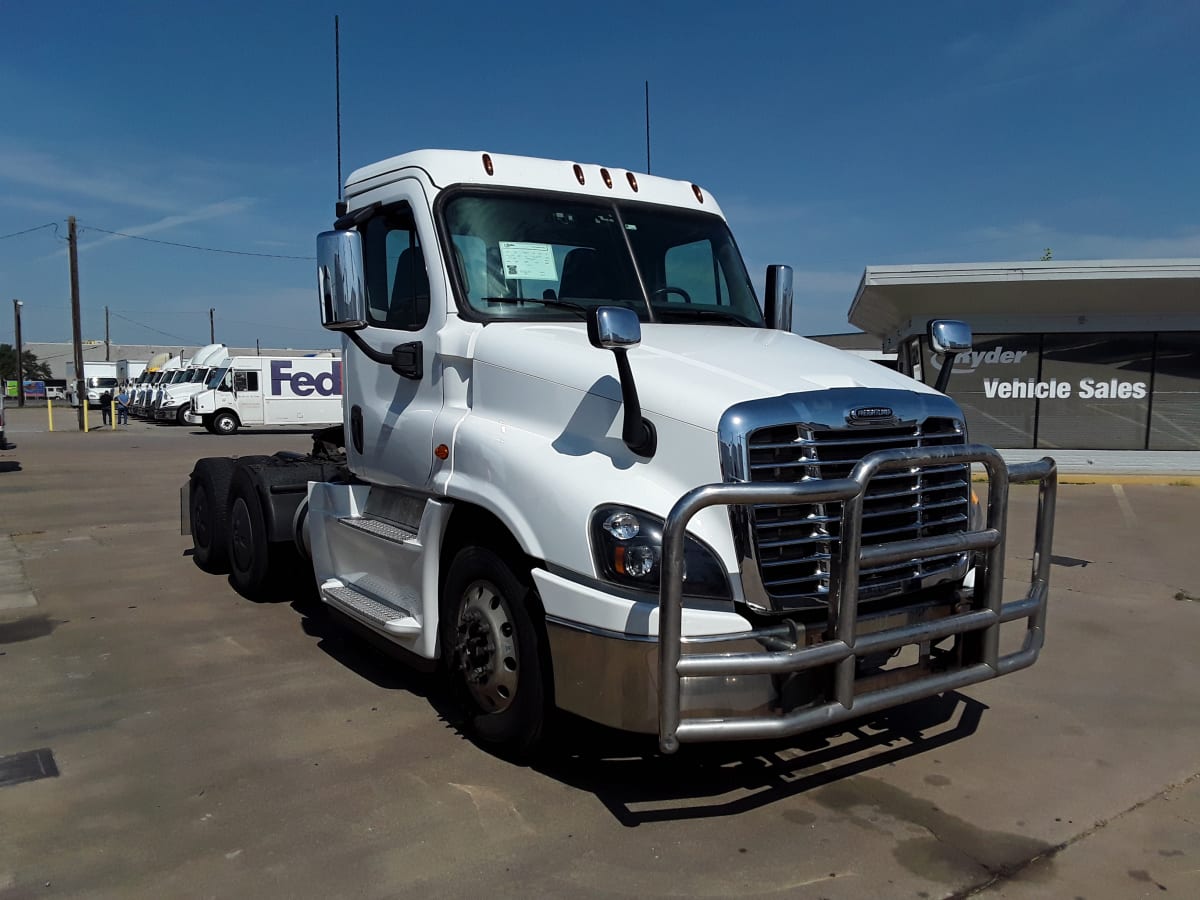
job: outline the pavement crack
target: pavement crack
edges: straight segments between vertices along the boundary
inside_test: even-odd
[[[946,900],[964,900],[978,895],[997,884],[1014,878],[1041,860],[1052,859],[1062,852],[1132,813],[1178,789],[1182,788],[1200,779],[1200,771],[1181,780],[1167,785],[1154,794],[1109,817],[1098,820],[1089,827],[1078,834],[1046,850],[1009,865],[999,867],[990,878],[980,883],[948,896]]]

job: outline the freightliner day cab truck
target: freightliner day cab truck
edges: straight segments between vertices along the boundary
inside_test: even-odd
[[[207,381],[212,374],[226,363],[228,356],[227,348],[222,344],[209,344],[197,351],[191,359],[184,378],[180,381],[163,386],[160,390],[154,403],[153,414],[156,421],[171,421],[181,425],[186,424],[186,417],[192,397],[204,389]]]
[[[318,237],[319,302],[323,325],[343,334],[344,428],[316,436],[313,455],[198,460],[182,495],[198,564],[221,571],[243,592],[267,592],[290,544],[309,558],[321,599],[344,618],[453,677],[479,741],[518,752],[536,745],[555,706],[620,729],[657,734],[664,753],[687,742],[788,736],[1008,673],[1034,663],[1043,642],[1056,479],[1053,460],[1007,467],[993,449],[970,443],[962,411],[933,387],[790,333],[791,270],[770,266],[762,308],[716,200],[698,185],[598,166],[474,152],[419,151],[362,168],[349,177],[333,230]],[[1041,482],[1029,592],[1005,603],[1001,597],[1008,488],[1015,481]],[[929,328],[934,349],[948,356],[971,345],[966,325],[940,321]],[[986,508],[978,508],[970,484],[973,462],[989,475]],[[1015,648],[998,643],[1005,622],[1023,635]]]

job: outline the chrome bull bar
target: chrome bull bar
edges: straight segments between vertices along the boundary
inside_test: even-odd
[[[877,451],[864,456],[847,478],[784,484],[712,484],[691,490],[676,503],[666,519],[663,537],[663,571],[659,613],[659,746],[664,753],[674,753],[682,742],[777,738],[792,735],[982,681],[1033,665],[1043,645],[1057,486],[1056,464],[1052,458],[1008,466],[993,448],[973,445]],[[798,504],[842,501],[841,549],[830,595],[833,629],[832,639],[793,649],[746,653],[681,655],[684,538],[688,521],[701,510],[714,505]],[[898,469],[956,463],[980,463],[987,470],[989,486],[985,526],[980,530],[861,547],[863,499],[868,485],[876,474]],[[983,563],[977,568],[973,608],[938,619],[900,626],[861,636],[857,635],[859,567],[969,551],[983,551]],[[822,666],[834,666],[832,701],[772,716],[680,719],[681,679],[690,676],[725,676],[796,673]],[[855,695],[856,660],[867,655],[977,632],[981,645],[978,662]],[[1024,598],[1004,604],[1002,594],[1009,483],[1040,483],[1030,588]],[[1021,650],[999,655],[1000,624],[1021,619],[1028,623]]]

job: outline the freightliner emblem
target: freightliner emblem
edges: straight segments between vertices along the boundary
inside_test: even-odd
[[[847,421],[852,424],[857,423],[874,422],[894,418],[894,413],[891,407],[879,407],[862,407],[853,409],[848,412],[846,416]]]

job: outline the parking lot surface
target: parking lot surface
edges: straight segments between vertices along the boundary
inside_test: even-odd
[[[17,446],[0,458],[0,897],[161,897],[634,896],[1115,898],[1200,895],[1200,559],[1196,539],[1200,488],[1166,485],[1063,484],[1060,490],[1047,644],[1038,665],[1029,670],[827,732],[776,743],[685,747],[676,757],[659,757],[652,741],[570,722],[543,760],[525,767],[496,758],[463,738],[437,677],[415,674],[322,615],[302,577],[277,591],[273,602],[253,603],[193,564],[179,526],[179,489],[196,457],[307,449],[304,434],[248,431],[232,437],[135,422],[124,432],[44,432],[44,410],[9,410],[9,437]],[[1013,488],[1007,573],[1013,593],[1028,576],[1034,490]]]

